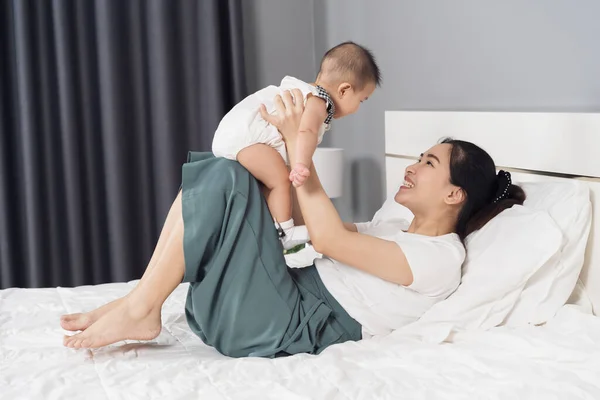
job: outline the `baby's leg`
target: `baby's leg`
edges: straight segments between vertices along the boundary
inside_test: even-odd
[[[273,148],[264,144],[256,144],[241,150],[237,156],[237,160],[257,179],[262,182],[266,189],[265,194],[268,206],[273,218],[279,222],[288,221],[291,217],[291,195],[290,191],[291,183],[288,178],[289,173],[284,161],[280,154]]]
[[[294,227],[292,215],[291,183],[289,180],[289,172],[281,155],[273,148],[264,144],[256,144],[241,150],[237,156],[237,160],[257,179],[262,182],[266,189],[265,194],[268,207],[274,219],[280,224],[286,235],[283,239],[284,248],[288,249],[300,244],[308,241],[308,233],[305,227]]]

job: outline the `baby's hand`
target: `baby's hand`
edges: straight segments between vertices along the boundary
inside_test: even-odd
[[[291,171],[289,175],[289,179],[292,183],[294,187],[299,187],[303,185],[306,180],[310,175],[310,171],[307,166],[301,163],[297,163]]]

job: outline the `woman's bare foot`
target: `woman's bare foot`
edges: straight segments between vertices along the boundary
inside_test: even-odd
[[[91,325],[84,331],[72,336],[65,336],[63,344],[67,347],[74,348],[96,348],[105,346],[120,341],[128,339],[133,340],[150,340],[156,338],[159,334],[161,330],[161,308],[148,309],[144,307],[140,307],[129,299],[121,302]]]
[[[60,324],[63,329],[70,331],[77,331],[86,329],[100,318],[120,304],[125,298],[125,296],[86,313],[78,313],[62,315],[60,320]]]

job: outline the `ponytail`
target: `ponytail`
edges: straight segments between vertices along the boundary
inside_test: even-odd
[[[466,199],[459,213],[455,231],[463,241],[471,233],[481,228],[493,218],[503,211],[515,205],[522,205],[526,197],[525,193],[519,186],[512,184],[511,175],[506,171],[500,171],[497,175],[495,165],[490,155],[481,148],[470,142],[450,139],[446,139],[441,142],[452,145],[450,161],[450,179],[452,184],[461,188],[466,195]]]
[[[507,192],[505,197],[495,202],[490,203],[470,218],[467,223],[465,233],[463,240],[471,233],[480,229],[487,223],[503,211],[515,205],[522,205],[526,198],[526,196],[522,188],[514,184],[510,184],[507,188]]]

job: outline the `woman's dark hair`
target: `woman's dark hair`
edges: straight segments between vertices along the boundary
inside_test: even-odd
[[[496,168],[493,160],[487,152],[470,142],[446,138],[441,143],[452,145],[450,160],[450,180],[452,184],[459,187],[464,191],[466,198],[458,217],[456,232],[463,241],[471,233],[481,228],[489,221],[504,210],[516,205],[522,205],[526,197],[524,192],[519,186],[511,184],[496,173]],[[495,201],[500,196],[501,200]]]

